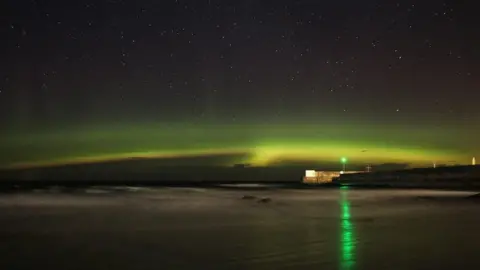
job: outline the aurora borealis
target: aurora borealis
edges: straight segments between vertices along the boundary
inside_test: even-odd
[[[428,143],[430,129],[423,132],[418,128],[416,135],[408,135],[408,131],[401,132],[390,128],[381,133],[389,140],[378,140],[376,136],[378,129],[364,129],[360,130],[326,126],[318,127],[307,125],[287,125],[271,126],[247,124],[230,125],[227,129],[217,129],[216,125],[201,124],[197,125],[179,124],[162,125],[148,124],[133,124],[125,126],[81,128],[59,131],[41,132],[20,136],[16,134],[3,138],[7,144],[2,145],[2,164],[9,166],[20,166],[24,163],[34,165],[61,164],[77,162],[100,161],[137,157],[152,158],[187,158],[191,156],[209,156],[219,154],[231,154],[239,157],[211,165],[231,166],[236,163],[250,163],[257,166],[268,166],[282,164],[312,163],[335,162],[342,156],[347,156],[353,164],[373,164],[389,162],[396,163],[410,163],[417,166],[430,165],[432,161],[446,163],[461,159],[464,154],[446,143],[452,134],[445,134]],[[434,145],[444,145],[443,150],[438,150]]]
[[[467,164],[480,150],[476,143],[480,133],[476,125],[480,115],[477,108],[480,62],[479,40],[473,25],[479,20],[467,5],[446,1],[335,1],[201,1],[186,0],[158,1],[61,1],[4,1],[0,6],[3,17],[0,27],[2,37],[0,79],[0,167],[9,167],[93,162],[138,157],[187,159],[191,157],[229,156],[208,165],[230,166],[237,163],[248,163],[257,166],[336,163],[342,157],[348,157],[350,167],[388,163],[430,166],[434,162],[438,164]]]

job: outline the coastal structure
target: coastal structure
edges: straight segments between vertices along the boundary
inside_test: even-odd
[[[393,171],[387,171],[368,173],[340,174],[339,177],[333,179],[333,182],[341,184],[368,186],[383,186],[406,187],[443,187],[447,188],[460,187],[480,188],[480,166],[449,166],[441,167],[437,166],[436,168],[421,168]]]
[[[353,171],[346,171],[348,172],[340,171],[323,171],[309,170],[305,170],[305,175],[303,179],[303,183],[308,184],[320,184],[331,183],[335,178],[339,178],[342,174],[346,174],[359,173],[361,172]]]

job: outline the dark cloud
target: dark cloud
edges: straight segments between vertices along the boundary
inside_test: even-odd
[[[385,164],[381,164],[373,166],[373,170],[377,171],[396,170],[402,170],[411,168],[409,163],[383,163]]]

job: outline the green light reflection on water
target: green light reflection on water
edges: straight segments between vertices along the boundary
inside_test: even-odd
[[[341,201],[341,219],[341,256],[340,269],[354,269],[355,263],[355,248],[356,243],[354,233],[354,228],[351,220],[350,205],[347,196],[348,190],[342,190],[341,193],[342,198]]]

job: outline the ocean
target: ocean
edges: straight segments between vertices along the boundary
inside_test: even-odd
[[[4,193],[0,195],[0,269],[136,269],[378,269],[480,269],[480,201],[473,197],[474,192],[421,190],[332,188],[318,189],[294,189],[260,186],[233,186],[213,188],[200,188],[96,187],[69,189],[59,187]]]

